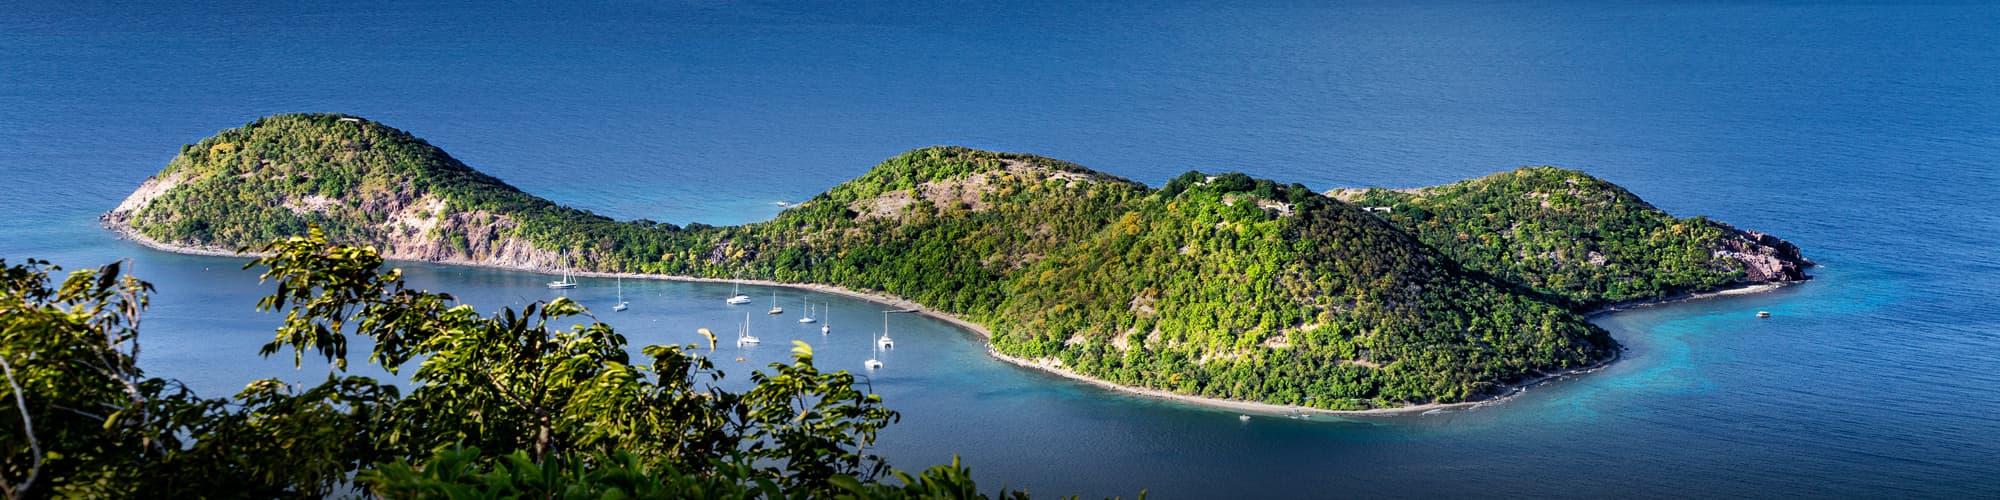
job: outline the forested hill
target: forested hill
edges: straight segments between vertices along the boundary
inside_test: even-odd
[[[1678,218],[1657,209],[1621,187],[1576,171],[1541,165],[1446,185],[1406,190],[1370,189],[1337,190],[1327,194],[1376,210],[1375,215],[1412,234],[1466,266],[1569,302],[1573,307],[1590,308],[1621,302],[1653,300],[1741,284],[1807,280],[1804,269],[1813,266],[1794,245],[1766,234],[1743,230],[1704,217]]]
[[[1187,173],[1159,189],[1043,157],[946,147],[911,150],[762,223],[722,228],[613,220],[536,198],[480,173],[406,133],[355,116],[317,114],[271,116],[189,146],[105,219],[119,230],[178,247],[237,248],[320,225],[344,242],[376,245],[392,258],[536,269],[570,266],[591,270],[822,283],[901,296],[988,326],[997,350],[1101,379],[1201,396],[1350,409],[1477,398],[1513,381],[1602,361],[1616,346],[1578,313],[1591,304],[1791,276],[1752,276],[1715,259],[1735,238],[1670,239],[1608,253],[1602,243],[1577,253],[1588,263],[1594,248],[1622,275],[1579,274],[1569,261],[1542,267],[1487,254],[1516,250],[1469,235],[1456,246],[1437,237],[1469,220],[1516,217],[1526,221],[1509,234],[1548,239],[1592,233],[1604,220],[1526,212],[1496,194],[1483,199],[1367,190],[1358,206],[1290,185],[1233,174]],[[1727,228],[1713,223],[1687,224],[1622,197],[1610,205],[1644,211],[1638,219],[1666,224],[1664,232]],[[1599,242],[1627,243],[1635,232],[1596,235]],[[1370,203],[1395,207],[1393,212],[1365,212]]]
[[[551,235],[571,229],[621,224],[604,217],[550,203],[477,171],[409,133],[356,117],[327,114],[270,116],[189,145],[105,218],[155,241],[180,246],[230,250],[304,232],[308,224],[320,224],[335,240],[376,245],[390,258],[447,262],[507,262],[519,266],[547,266],[557,264],[548,245],[527,243],[530,235]]]

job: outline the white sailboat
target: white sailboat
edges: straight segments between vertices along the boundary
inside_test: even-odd
[[[807,307],[802,316],[798,321],[800,323],[816,323],[818,320],[812,316],[812,309],[809,303],[806,303]],[[801,302],[804,303],[803,297]]]
[[[738,346],[753,345],[762,342],[758,338],[749,334],[750,315],[746,312],[746,318],[743,327],[740,329],[737,341]]]
[[[884,317],[884,327],[882,335],[876,342],[877,347],[883,350],[893,349],[894,345],[893,341],[890,337],[888,331],[888,316],[889,312],[885,312]]]
[[[778,298],[776,292],[773,290],[773,307],[768,312],[768,314],[775,315],[782,314],[785,310],[780,306],[778,304]]]
[[[822,314],[829,316],[822,324],[820,330],[823,336],[830,333],[830,304],[823,304],[822,310]]]
[[[864,362],[864,367],[869,370],[875,370],[880,369],[884,366],[883,362],[879,360],[880,343],[878,342],[871,346],[871,357]],[[884,314],[885,322],[884,338],[886,338],[887,315]]]
[[[735,305],[748,303],[752,300],[748,295],[741,292],[740,287],[740,283],[738,283],[734,294],[725,301],[728,304]]]
[[[562,280],[548,282],[546,286],[551,289],[573,289],[578,285],[572,280],[568,268],[564,267],[563,272]],[[566,253],[564,257],[566,260]]]
[[[629,308],[629,304],[622,299],[622,275],[618,280],[617,284],[618,288],[618,300],[616,304],[613,308],[614,312],[627,310]]]

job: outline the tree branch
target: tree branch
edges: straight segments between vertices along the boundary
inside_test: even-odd
[[[0,370],[4,370],[5,377],[14,395],[18,409],[22,417],[25,434],[31,449],[33,466],[24,480],[17,488],[0,481],[0,485],[8,486],[6,490],[7,498],[24,498],[36,480],[43,465],[44,454],[35,435],[31,417],[26,405],[24,391],[15,378],[11,365],[4,356],[0,356]]]
[[[536,438],[535,457],[538,461],[546,457],[552,447],[552,417],[546,409],[537,405],[530,405],[513,394],[509,387],[499,381],[490,370],[480,369],[479,371],[503,398],[518,405],[536,416],[537,433]]]

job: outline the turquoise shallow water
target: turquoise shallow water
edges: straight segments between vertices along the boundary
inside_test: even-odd
[[[881,451],[900,467],[922,467],[962,454],[982,480],[1045,493],[1130,494],[1147,487],[1156,498],[1384,496],[1686,497],[1690,496],[1995,497],[2000,468],[2000,260],[1993,256],[2000,204],[2000,7],[1972,2],[1922,5],[1630,2],[1247,4],[1223,8],[1176,2],[1046,5],[978,1],[922,5],[596,4],[553,9],[495,6],[222,3],[168,8],[49,2],[13,6],[0,20],[0,258],[40,257],[79,267],[127,257],[161,289],[147,322],[146,367],[217,395],[264,376],[315,378],[321,369],[251,356],[276,322],[250,310],[263,289],[231,259],[160,254],[115,239],[94,221],[184,144],[271,112],[352,112],[413,131],[481,169],[547,198],[617,216],[730,224],[761,219],[907,148],[946,143],[1040,153],[1156,184],[1187,169],[1236,170],[1314,186],[1416,185],[1458,180],[1526,164],[1557,164],[1605,176],[1677,215],[1703,214],[1791,239],[1824,265],[1814,282],[1776,292],[1674,305],[1600,317],[1630,351],[1605,371],[1542,387],[1499,406],[1433,416],[1305,422],[1260,418],[1123,396],[991,361],[970,334],[922,317],[892,318],[899,346],[872,383],[905,418],[882,436]],[[717,285],[627,281],[634,310],[604,317],[637,342],[691,342],[694,326],[727,327],[742,319]],[[878,306],[815,295],[833,305],[834,336],[753,313],[753,328],[768,341],[725,368],[734,376],[783,355],[787,338],[809,340],[832,366],[857,368],[868,346],[856,329],[880,326]],[[408,264],[412,279],[488,308],[549,298],[544,276]],[[572,296],[603,304],[610,281],[589,280]],[[777,291],[791,309],[800,292]]]

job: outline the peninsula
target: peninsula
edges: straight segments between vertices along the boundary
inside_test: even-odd
[[[373,245],[392,259],[545,271],[557,269],[680,278],[757,280],[832,289],[916,304],[985,333],[997,357],[1117,387],[1206,400],[1351,411],[1481,401],[1526,381],[1600,365],[1616,356],[1616,341],[1584,318],[1591,310],[1729,289],[1802,281],[1811,262],[1785,240],[1699,217],[1675,218],[1613,184],[1567,169],[1531,167],[1433,188],[1317,191],[1239,174],[1187,172],[1158,189],[1055,159],[943,146],[909,151],[762,222],[728,227],[615,220],[533,196],[473,169],[408,132],[338,113],[270,116],[189,145],[103,219],[108,226],[159,249],[218,254],[321,226],[336,242]]]

